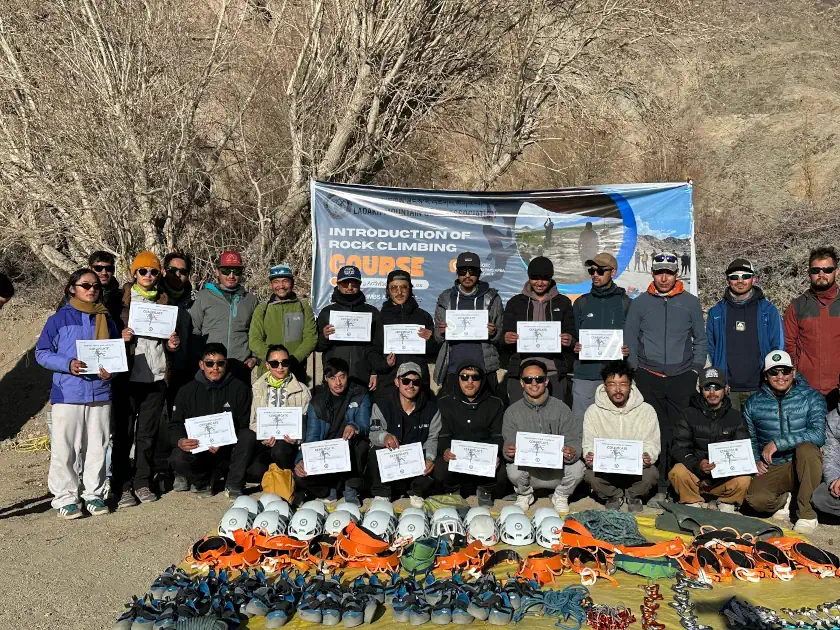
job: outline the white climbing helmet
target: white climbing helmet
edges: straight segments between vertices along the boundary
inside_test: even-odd
[[[469,509],[464,519],[464,522],[468,527],[474,517],[478,515],[483,515],[492,516],[489,508],[482,506],[477,506]]]
[[[338,534],[346,527],[356,519],[353,514],[344,510],[337,510],[327,517],[324,528],[325,533],[334,536]]]
[[[413,541],[419,538],[423,538],[428,537],[430,532],[428,523],[424,515],[409,514],[403,516],[400,520],[397,529],[397,537]]]
[[[379,498],[373,500],[367,510],[368,512],[381,511],[388,513],[392,516],[396,516],[394,510],[392,503],[383,499]]]
[[[468,524],[467,533],[467,541],[470,543],[477,540],[486,546],[492,546],[498,543],[500,538],[498,528],[491,514],[476,514]]]
[[[431,519],[432,521],[436,520],[445,516],[461,520],[459,515],[457,511],[454,507],[440,507],[434,511]]]
[[[322,533],[323,529],[323,520],[318,513],[311,509],[303,508],[296,511],[289,524],[288,528],[288,532],[291,537],[303,541],[307,541]]]
[[[424,521],[428,521],[428,517],[426,511],[422,508],[418,508],[410,507],[403,510],[400,515],[399,520],[401,521],[405,518],[412,515],[422,517]]]
[[[520,506],[516,505],[507,505],[502,508],[498,518],[498,522],[500,526],[506,520],[509,515],[514,514],[520,514],[525,515],[525,511]]]
[[[376,510],[366,512],[365,516],[362,523],[362,526],[385,541],[390,543],[396,531],[396,525],[394,517],[390,514],[386,512]]]
[[[463,522],[458,515],[456,509],[449,507],[443,507],[436,510],[432,516],[431,525],[431,535],[436,538],[441,536],[453,534],[465,535],[466,534]]]
[[[232,507],[237,508],[243,508],[247,510],[253,520],[261,510],[258,501],[252,497],[247,495],[241,495],[233,503]]]
[[[315,512],[321,517],[322,521],[327,518],[328,511],[326,505],[323,501],[317,500],[311,500],[306,502],[301,505],[301,509],[309,509]]]
[[[279,512],[271,510],[266,510],[257,515],[253,523],[253,529],[265,529],[269,535],[282,535],[286,533],[288,525],[288,520],[281,516]]]
[[[234,530],[251,530],[253,521],[252,516],[248,513],[247,509],[239,507],[231,507],[224,514],[220,522],[218,530],[220,535],[232,538]]]
[[[540,523],[546,518],[553,517],[559,517],[559,513],[552,507],[541,507],[536,509],[532,517],[532,523],[536,531],[539,527]]]
[[[279,513],[281,517],[288,521],[291,517],[291,508],[287,502],[284,499],[280,498],[281,499],[272,501],[265,506],[265,511],[275,511]]]
[[[258,501],[258,505],[260,512],[265,511],[270,503],[277,501],[283,501],[282,497],[278,495],[271,493],[263,493],[260,497]]]
[[[550,516],[543,519],[538,527],[535,528],[537,544],[546,549],[552,549],[554,545],[559,545],[561,541],[561,536],[564,520],[558,516]]]
[[[510,545],[521,546],[532,544],[534,541],[534,531],[531,522],[525,514],[517,513],[511,513],[507,517],[500,525],[500,535],[503,542]]]

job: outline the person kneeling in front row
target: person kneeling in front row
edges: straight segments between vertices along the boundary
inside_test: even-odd
[[[644,401],[633,380],[633,372],[626,361],[611,361],[602,370],[603,385],[597,387],[595,401],[585,412],[583,428],[583,450],[587,469],[584,478],[598,497],[606,503],[607,509],[619,509],[625,500],[630,512],[639,512],[643,509],[642,500],[657,486],[658,470],[654,465],[660,453],[660,434],[657,416],[653,407]],[[641,440],[643,444],[643,467],[641,476],[598,472],[593,471],[595,438],[623,440]]]
[[[740,411],[733,407],[728,395],[729,390],[722,370],[710,367],[703,370],[700,379],[701,393],[691,398],[690,406],[676,425],[671,451],[675,464],[669,473],[669,480],[678,494],[680,503],[705,508],[703,493],[717,497],[717,507],[724,512],[734,512],[742,503],[752,478],[748,475],[714,478],[711,474],[716,465],[709,462],[709,444],[749,439],[749,432]]]

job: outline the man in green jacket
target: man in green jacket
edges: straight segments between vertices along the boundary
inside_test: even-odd
[[[269,283],[274,294],[268,302],[257,307],[251,320],[249,335],[249,345],[252,353],[258,357],[265,357],[270,345],[282,345],[287,348],[293,362],[291,368],[297,378],[305,382],[307,357],[314,351],[317,341],[317,329],[314,314],[309,303],[300,299],[294,291],[294,278],[292,268],[284,263],[271,267],[269,274]],[[261,372],[266,368],[260,367]]]

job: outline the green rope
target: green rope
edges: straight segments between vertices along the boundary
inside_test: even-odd
[[[618,545],[637,545],[648,541],[641,535],[635,518],[632,514],[619,512],[612,510],[606,511],[586,510],[575,514],[571,517],[580,523],[597,539],[606,541]]]

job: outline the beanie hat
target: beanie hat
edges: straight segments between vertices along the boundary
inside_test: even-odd
[[[527,270],[529,278],[542,277],[552,278],[554,274],[554,267],[552,262],[548,257],[538,256],[531,259]]]
[[[143,251],[136,255],[131,264],[131,271],[132,275],[140,268],[153,268],[159,271],[161,270],[161,264],[159,259],[153,252],[147,251]]]

